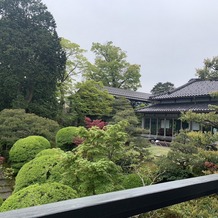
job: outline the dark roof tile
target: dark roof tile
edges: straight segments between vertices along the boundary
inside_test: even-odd
[[[110,94],[114,96],[120,97],[124,97],[130,100],[142,101],[143,102],[148,102],[148,100],[151,95],[147,93],[140,92],[124,89],[117,88],[104,86],[105,88],[109,93]]]
[[[141,109],[136,112],[143,113],[154,113],[177,112],[193,111],[194,112],[209,112],[214,111],[208,108],[208,103],[203,103],[195,104],[187,103],[185,104],[160,104],[152,105],[142,109]]]
[[[218,81],[205,81],[197,79],[192,79],[186,84],[167,93],[156,96],[151,96],[150,99],[155,100],[168,99],[185,97],[189,97],[206,96],[213,92],[218,91]]]

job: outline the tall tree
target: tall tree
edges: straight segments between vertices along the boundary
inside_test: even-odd
[[[78,44],[74,43],[67,39],[63,38],[61,38],[61,44],[62,48],[66,54],[66,68],[65,73],[61,75],[60,79],[58,81],[58,97],[60,101],[60,106],[62,110],[66,101],[69,94],[72,94],[73,84],[78,78],[80,76],[82,76],[82,73],[86,68],[88,64],[88,61],[84,54],[87,50],[82,49]]]
[[[159,82],[152,88],[151,93],[155,95],[157,94],[161,94],[168,91],[173,90],[175,88],[173,83],[169,82],[161,83],[163,82]]]
[[[199,78],[206,80],[209,79],[209,80],[218,79],[218,56],[217,56],[210,59],[205,59],[204,62],[204,67],[201,69],[197,69],[196,74]]]
[[[22,108],[42,116],[55,118],[57,108],[57,100],[55,94],[56,90],[57,80],[60,79],[64,72],[66,59],[65,54],[61,47],[59,39],[56,30],[56,24],[52,15],[47,11],[47,7],[39,0],[0,0],[0,51],[0,77],[5,79],[0,79],[0,90],[1,94],[0,99],[0,110],[4,108]]]
[[[127,56],[125,52],[121,50],[121,48],[114,46],[111,41],[105,44],[95,43],[92,44],[91,52],[92,50],[96,56],[94,65],[90,64],[88,71],[85,76],[87,79],[91,79],[97,81],[102,81],[103,85],[112,87],[128,89],[137,90],[138,87],[141,87],[140,80],[141,75],[140,74],[140,65],[135,64],[131,64],[126,61]]]

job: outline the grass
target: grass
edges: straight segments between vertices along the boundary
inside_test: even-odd
[[[170,150],[170,149],[169,147],[159,146],[151,144],[151,146],[147,148],[151,154],[151,156],[157,157],[162,156],[166,156]]]

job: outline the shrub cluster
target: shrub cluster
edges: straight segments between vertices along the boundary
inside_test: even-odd
[[[60,148],[65,151],[67,151],[71,150],[77,146],[77,142],[76,144],[75,141],[78,141],[79,133],[84,127],[79,127],[69,126],[71,127],[66,127],[59,130],[56,135],[56,146]]]
[[[8,198],[6,200],[2,205],[0,209],[1,212],[15,209],[28,207],[51,203],[70,199],[78,197],[76,193],[71,187],[58,183],[55,182],[53,183],[35,184],[27,187],[15,193]]]
[[[23,166],[19,171],[16,177],[15,184],[14,192],[16,192],[28,186],[38,183],[38,184],[42,184],[48,182],[60,182],[62,178],[62,174],[66,171],[62,165],[62,161],[64,152],[59,149],[48,149],[41,152],[34,159],[23,165]]]
[[[22,166],[26,163],[31,160],[41,151],[45,149],[51,148],[50,142],[48,140],[41,136],[28,136],[28,137],[21,139],[20,139],[17,141],[15,143],[12,147],[9,152],[9,159],[12,167],[15,171],[16,174]]]
[[[0,152],[7,153],[15,142],[19,139],[27,137],[27,136],[36,135],[42,136],[49,140],[53,145],[55,141],[55,135],[56,133],[59,129],[60,128],[57,122],[54,121],[46,118],[40,117],[34,114],[25,113],[25,111],[21,109],[5,109],[0,112]]]

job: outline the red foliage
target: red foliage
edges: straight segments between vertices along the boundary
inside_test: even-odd
[[[107,124],[107,122],[105,122],[100,119],[98,120],[99,119],[93,120],[92,121],[89,117],[85,117],[85,122],[86,128],[92,128],[93,126],[97,126],[98,128],[103,129]]]
[[[204,164],[205,167],[212,172],[217,170],[218,169],[218,165],[213,163],[214,162],[210,162],[206,161]]]
[[[73,143],[77,146],[83,143],[84,141],[85,140],[79,137],[75,137],[73,141]]]
[[[0,156],[0,164],[3,164],[5,160],[6,159],[2,156]]]

